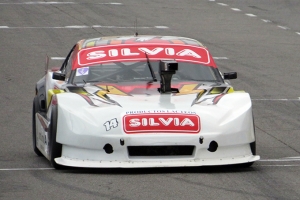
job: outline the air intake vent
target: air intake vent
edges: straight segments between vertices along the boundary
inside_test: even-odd
[[[128,146],[128,150],[129,156],[179,156],[192,155],[195,147],[190,145],[184,145],[180,146]]]

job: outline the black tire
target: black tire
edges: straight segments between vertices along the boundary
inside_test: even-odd
[[[253,155],[256,155],[256,139],[255,128],[254,117],[253,119],[253,125],[254,131],[255,141],[251,143],[250,144],[250,148]],[[245,163],[238,165],[241,167],[249,167],[253,165],[255,163],[253,162],[248,162],[250,163]]]
[[[251,143],[250,144],[251,151],[253,155],[256,155],[256,141],[255,141]]]
[[[39,110],[39,106],[38,99],[36,96],[33,101],[32,114],[32,133],[33,145],[33,149],[35,153],[39,156],[43,156],[43,155],[37,147],[36,144],[36,119],[35,115]]]
[[[255,141],[251,143],[250,144],[250,148],[253,155],[256,155],[256,141]],[[246,167],[244,168],[252,166],[254,163],[255,162],[249,162],[247,163],[239,164],[239,167]]]
[[[49,130],[49,146],[50,162],[52,166],[56,169],[60,169],[64,168],[63,166],[56,163],[54,159],[58,157],[61,157],[62,149],[62,144],[57,143],[56,140],[57,124],[57,120],[58,116],[57,115],[58,111],[57,110],[57,106],[53,106],[52,109],[50,125]]]

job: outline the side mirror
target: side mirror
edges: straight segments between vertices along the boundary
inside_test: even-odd
[[[59,80],[64,81],[65,79],[65,74],[64,74],[57,72],[53,72],[52,79],[57,80]]]
[[[237,72],[227,72],[229,73],[224,73],[224,79],[236,79],[237,77]]]

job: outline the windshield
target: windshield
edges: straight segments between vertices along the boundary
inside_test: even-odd
[[[152,81],[153,79],[151,74],[150,69],[146,61],[140,61],[136,62],[121,62],[100,64],[87,67],[79,68],[74,71],[72,83],[79,83],[102,82],[122,82],[145,81]],[[218,71],[218,69],[206,66],[200,64],[183,62],[178,62],[178,71],[172,77],[172,81],[202,81],[221,82],[222,79]],[[152,61],[150,63],[155,75],[158,80],[160,80],[159,70],[159,61]]]

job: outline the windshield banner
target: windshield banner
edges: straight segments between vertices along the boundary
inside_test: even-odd
[[[210,56],[208,52],[205,48],[201,47],[193,46],[189,45],[167,44],[155,44],[147,45],[143,46],[139,44],[125,44],[121,45],[114,45],[94,47],[94,48],[83,49],[78,52],[78,65],[83,66],[110,62],[133,61],[139,61],[146,60],[146,53],[150,60],[173,60],[187,62],[199,63],[209,65],[211,61]]]

